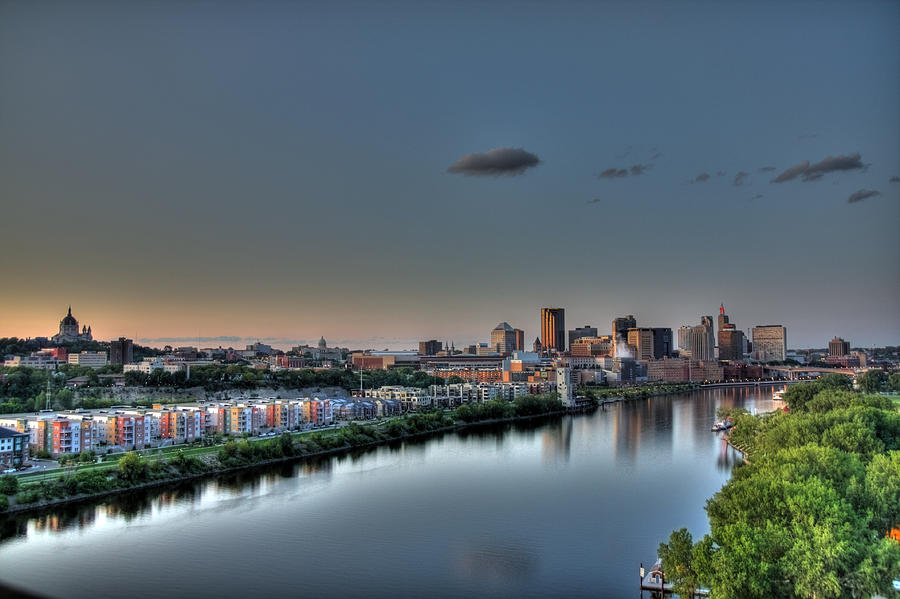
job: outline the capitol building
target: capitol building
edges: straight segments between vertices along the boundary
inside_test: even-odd
[[[54,343],[59,344],[89,341],[93,340],[90,326],[83,326],[79,332],[79,323],[72,315],[71,306],[69,306],[68,313],[59,323],[59,332],[50,339]]]

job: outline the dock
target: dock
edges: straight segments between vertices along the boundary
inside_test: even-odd
[[[644,591],[649,592],[650,599],[664,599],[665,596],[674,596],[673,584],[664,580],[663,572],[661,570],[661,562],[658,560],[642,578],[640,586],[641,598],[644,599]],[[694,591],[692,598],[704,598],[709,596],[710,590],[702,587]],[[642,563],[640,572],[644,575],[644,568]]]

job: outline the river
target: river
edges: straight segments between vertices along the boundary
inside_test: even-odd
[[[606,406],[591,414],[477,429],[367,450],[360,453],[294,463],[54,510],[47,514],[8,518],[0,530],[0,582],[55,597],[231,597],[251,594],[326,597],[635,597],[638,592],[638,562],[652,563],[658,545],[674,529],[686,526],[697,538],[708,531],[704,502],[723,485],[740,456],[710,430],[718,406],[742,406],[755,411],[773,410],[772,387],[713,389]]]

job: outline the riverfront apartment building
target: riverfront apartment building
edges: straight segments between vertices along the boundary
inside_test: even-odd
[[[781,325],[763,325],[752,328],[752,335],[753,358],[761,362],[780,361],[784,361],[787,347],[786,336],[786,328]]]
[[[12,428],[0,427],[0,470],[4,470],[14,468],[18,468],[28,461],[29,455],[29,435],[25,433]]]
[[[566,344],[565,311],[563,308],[541,308],[541,343],[544,351],[551,351],[564,352],[567,348]]]
[[[326,425],[333,423],[332,400],[303,398],[290,400],[251,400],[232,403],[180,406],[155,406],[150,409],[98,410],[32,415],[0,419],[0,426],[15,430],[27,437],[30,452],[45,451],[54,456],[92,450],[96,452],[140,449],[194,441],[214,434],[257,435],[263,432],[295,429],[305,424]],[[400,410],[389,405],[377,407],[383,413],[393,413]]]

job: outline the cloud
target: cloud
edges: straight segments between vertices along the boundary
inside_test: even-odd
[[[652,164],[640,165],[642,164],[637,164],[630,167],[630,174],[633,176],[639,176],[643,174],[653,166]]]
[[[771,181],[774,183],[780,183],[794,179],[803,174],[809,167],[809,161],[804,161],[804,162],[789,168],[784,171]]]
[[[726,175],[727,173],[724,171],[717,171],[716,176],[718,177],[722,177]]]
[[[841,171],[862,169],[866,167],[861,161],[861,157],[859,153],[833,157],[829,156],[821,161],[810,166],[803,174],[804,181],[814,180],[820,178],[827,173]]]
[[[521,148],[496,148],[484,153],[472,153],[465,155],[447,169],[449,173],[462,174],[468,176],[486,176],[521,175],[529,168],[537,166],[540,162],[538,156]]]
[[[628,170],[626,169],[609,168],[604,171],[598,175],[598,178],[605,179],[611,179],[625,177],[628,175]]]
[[[763,166],[765,167],[761,167],[757,170],[760,172],[767,172],[776,170],[776,166]]]
[[[826,174],[834,172],[865,169],[866,165],[862,163],[860,153],[856,153],[847,155],[830,156],[812,165],[807,161],[790,168],[786,170],[776,177],[772,182],[779,183],[799,177],[806,182],[820,179]]]
[[[764,197],[762,194],[757,194],[750,198],[751,202],[752,201],[756,200],[761,199]]]
[[[710,175],[708,173],[704,172],[695,177],[694,182],[704,182],[710,179]]]
[[[746,178],[749,177],[749,173],[743,171],[739,171],[734,178],[733,184],[736,186],[742,186],[745,182]]]
[[[860,189],[849,196],[848,203],[853,203],[862,201],[868,198],[875,197],[881,195],[879,191],[873,190]]]
[[[900,182],[900,176],[895,176],[890,178],[889,182],[896,183]]]
[[[819,133],[809,133],[807,134],[802,134],[798,136],[798,140],[814,139],[818,137]]]
[[[587,201],[588,204],[594,204],[599,203],[603,201],[603,198],[594,198],[592,199]]]

